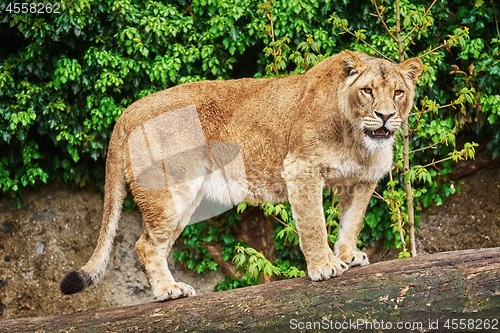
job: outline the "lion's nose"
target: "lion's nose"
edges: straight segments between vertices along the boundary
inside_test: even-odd
[[[378,113],[380,112],[375,112],[375,115],[383,120],[384,123],[388,120],[395,115],[395,112],[393,112],[388,114]]]

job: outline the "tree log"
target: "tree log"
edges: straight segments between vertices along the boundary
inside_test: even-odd
[[[500,156],[494,159],[488,158],[480,158],[472,161],[456,168],[453,172],[448,175],[451,180],[457,180],[466,177],[475,173],[485,168],[489,168],[500,164]]]
[[[46,317],[0,321],[0,332],[214,332],[318,332],[337,332],[412,331],[432,331],[463,332],[496,326],[497,332],[500,328],[500,248],[447,252],[379,263],[363,267],[352,268],[340,277],[322,282],[312,282],[307,278],[283,280],[256,286],[159,303],[145,304],[101,311]]]

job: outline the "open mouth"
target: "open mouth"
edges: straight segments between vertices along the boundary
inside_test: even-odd
[[[376,130],[372,130],[365,128],[364,131],[370,138],[377,139],[387,139],[391,137],[391,132],[383,126]]]

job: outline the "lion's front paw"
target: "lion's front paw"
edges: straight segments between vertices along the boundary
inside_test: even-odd
[[[191,296],[195,296],[195,291],[193,287],[187,284],[180,282],[175,283],[161,288],[156,289],[153,294],[155,301],[165,301],[180,298]]]
[[[349,267],[358,266],[364,266],[369,264],[370,263],[366,253],[359,251],[351,251],[340,256],[341,259],[349,265]]]
[[[315,264],[308,268],[308,275],[312,281],[327,280],[334,277],[342,275],[344,272],[348,270],[349,266],[341,260],[337,258],[333,258],[332,260],[319,264]]]

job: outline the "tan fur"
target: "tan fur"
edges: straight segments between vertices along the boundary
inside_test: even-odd
[[[369,264],[366,255],[355,248],[368,202],[378,180],[390,170],[392,163],[392,146],[395,134],[413,106],[414,86],[422,70],[422,62],[417,59],[411,59],[399,65],[346,50],[323,61],[302,75],[268,79],[246,79],[223,81],[205,81],[180,85],[148,96],[134,103],[125,111],[116,124],[110,143],[107,162],[104,214],[101,232],[95,253],[81,271],[90,275],[94,283],[106,266],[121,207],[125,183],[128,183],[143,215],[144,233],[135,246],[140,263],[148,278],[155,299],[162,300],[194,295],[194,290],[188,285],[174,281],[167,267],[166,256],[199,202],[204,191],[213,191],[212,196],[217,197],[217,186],[188,185],[180,192],[188,208],[181,212],[176,211],[168,188],[155,190],[142,188],[136,184],[129,154],[128,137],[132,131],[146,122],[164,113],[192,105],[196,107],[206,142],[230,142],[239,146],[245,166],[246,178],[239,181],[246,194],[245,200],[256,203],[289,201],[298,227],[301,248],[307,261],[309,277],[313,280],[325,280],[341,274],[351,266]],[[328,245],[322,202],[322,191],[325,187],[338,189],[341,208],[340,230],[334,256]],[[389,117],[385,126],[390,132],[388,138],[371,139],[364,131],[377,131],[383,124],[382,117]],[[403,92],[395,96],[395,91]]]

